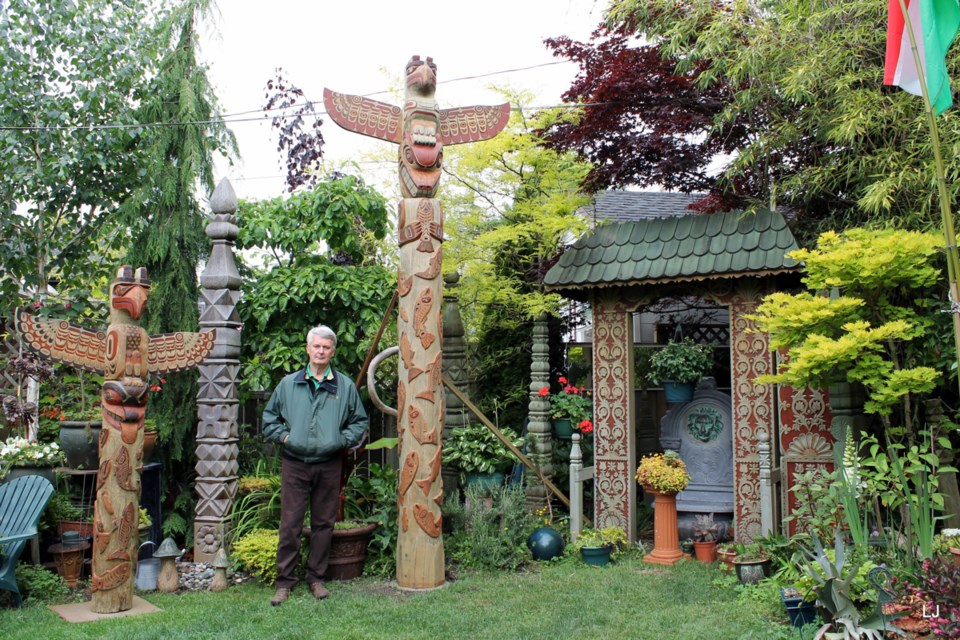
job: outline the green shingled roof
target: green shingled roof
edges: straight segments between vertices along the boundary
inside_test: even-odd
[[[797,264],[784,256],[798,246],[782,215],[775,211],[762,210],[749,214],[739,211],[711,214],[698,214],[622,222],[600,226],[576,242],[545,275],[544,284],[552,290],[661,283],[686,280],[700,280],[775,273],[794,270]]]

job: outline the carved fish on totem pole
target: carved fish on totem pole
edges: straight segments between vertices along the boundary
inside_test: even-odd
[[[17,313],[16,325],[27,346],[42,357],[103,375],[104,381],[101,392],[103,427],[99,444],[100,455],[94,512],[95,535],[92,580],[93,610],[99,614],[128,610],[132,605],[136,534],[142,453],[137,444],[142,429],[149,387],[147,376],[195,367],[207,356],[214,344],[214,332],[178,332],[151,336],[138,324],[146,308],[150,285],[145,268],[134,269],[124,264],[110,283],[110,322],[106,331],[91,330],[60,319],[36,316],[25,311]]]

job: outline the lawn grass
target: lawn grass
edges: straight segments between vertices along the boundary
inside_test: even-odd
[[[283,606],[270,607],[273,587],[257,584],[236,585],[223,592],[149,593],[140,595],[163,611],[157,613],[77,624],[68,623],[42,604],[0,610],[0,638],[34,640],[53,638],[99,638],[123,640],[194,638],[239,640],[248,638],[425,639],[559,639],[563,638],[761,640],[797,637],[785,624],[785,613],[775,614],[738,594],[729,581],[721,584],[719,568],[685,560],[670,568],[647,565],[635,554],[628,554],[607,567],[591,568],[574,558],[539,565],[518,573],[473,573],[460,576],[441,589],[411,594],[398,592],[387,581],[364,578],[348,583],[329,582],[332,598],[318,603],[302,585]]]

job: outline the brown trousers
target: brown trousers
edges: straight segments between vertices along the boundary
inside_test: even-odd
[[[281,479],[281,515],[277,556],[278,576],[276,582],[277,588],[292,588],[297,582],[295,574],[298,563],[301,541],[301,534],[308,503],[311,511],[309,550],[305,581],[309,584],[321,581],[327,570],[334,523],[337,512],[342,461],[339,454],[331,460],[312,464],[282,458]]]

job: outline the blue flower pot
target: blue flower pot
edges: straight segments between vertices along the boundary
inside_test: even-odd
[[[580,549],[582,558],[586,564],[593,566],[606,566],[610,561],[613,545],[606,545],[597,547],[585,546]]]
[[[553,420],[553,427],[555,435],[559,438],[568,440],[572,438],[573,430],[572,421],[568,418],[558,418]]]
[[[683,383],[666,380],[662,382],[664,390],[665,398],[666,402],[673,404],[690,402],[693,398],[695,385],[692,383]]]

